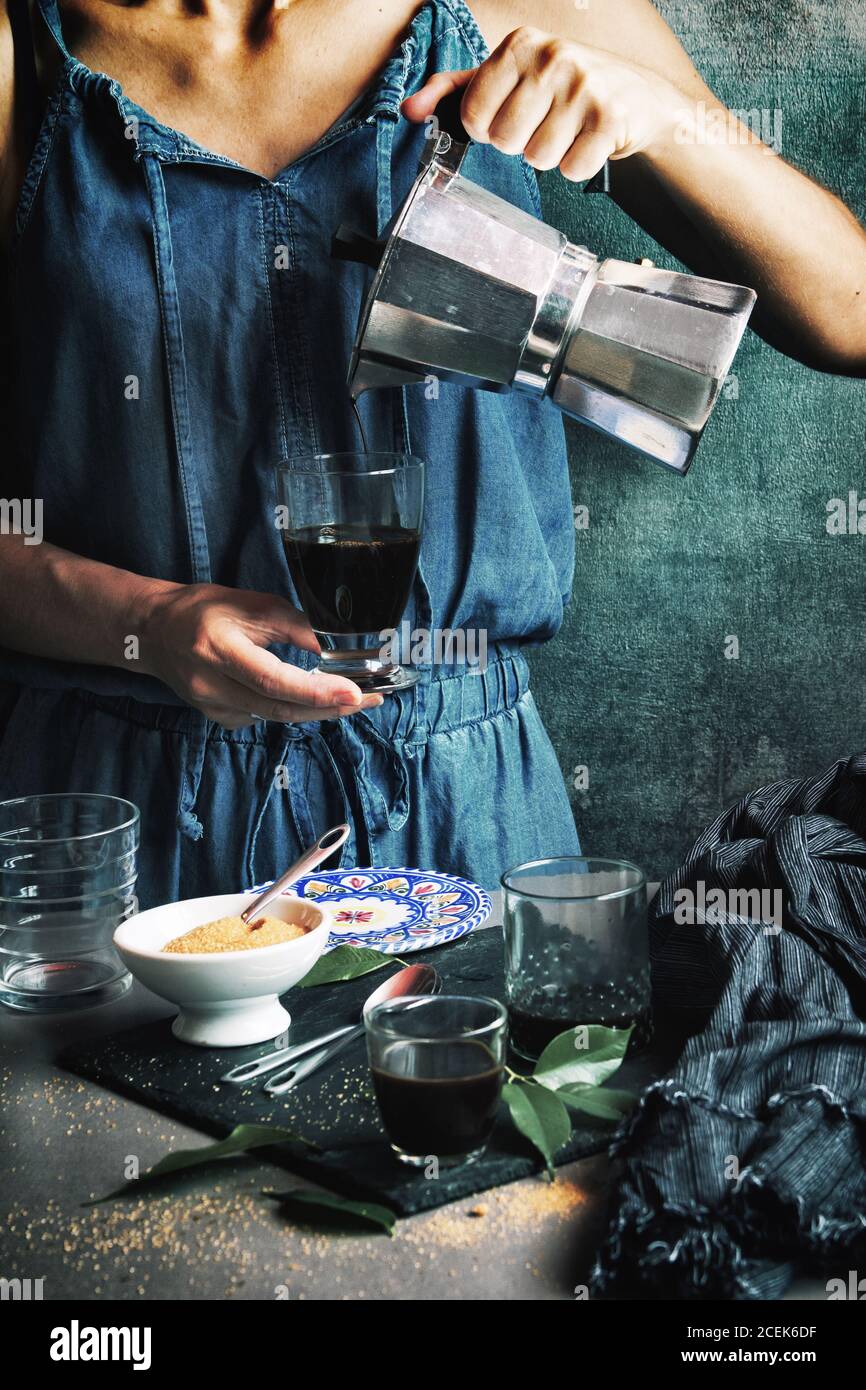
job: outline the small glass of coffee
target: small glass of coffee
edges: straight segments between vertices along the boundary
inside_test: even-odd
[[[442,996],[393,999],[375,1008],[366,1019],[367,1044],[374,1085],[384,1127],[394,1153],[402,1162],[417,1167],[451,1167],[476,1161],[483,1152],[492,1130],[502,1087],[507,1021],[504,1006],[490,997]]]
[[[402,645],[398,636],[413,584],[420,552],[424,493],[424,465],[418,458],[396,453],[347,452],[286,460],[276,468],[278,504],[276,518],[297,599],[317,637],[322,650],[319,670],[352,679],[364,693],[396,691],[417,683],[420,672],[400,665],[393,655]]]
[[[505,979],[511,1046],[520,1057],[534,1062],[554,1036],[579,1025],[601,1025],[618,1028],[634,1027],[629,1050],[635,1053],[650,1039],[650,991],[646,881],[643,872],[632,863],[610,859],[563,857],[533,861],[510,870],[502,876],[505,950]]]

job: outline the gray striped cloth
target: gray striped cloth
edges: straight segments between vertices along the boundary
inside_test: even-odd
[[[761,1299],[778,1297],[796,1274],[847,1279],[851,1271],[866,1272],[866,752],[832,766],[820,779],[779,781],[745,797],[701,834],[681,868],[664,882],[654,905],[650,928],[655,1022],[679,1058],[668,1075],[648,1088],[614,1145],[620,1171],[608,1231],[592,1274],[591,1293],[623,1297]]]

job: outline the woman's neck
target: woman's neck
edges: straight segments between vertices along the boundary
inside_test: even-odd
[[[96,0],[99,5],[151,14],[156,19],[167,21],[189,18],[205,18],[215,26],[241,34],[250,34],[273,22],[280,13],[310,5],[310,0]],[[325,8],[332,8],[331,0],[325,0]]]

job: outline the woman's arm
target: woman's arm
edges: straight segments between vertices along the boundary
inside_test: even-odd
[[[228,729],[250,724],[253,718],[290,722],[335,718],[382,703],[382,696],[364,696],[353,682],[340,677],[305,671],[281,660],[266,647],[285,642],[318,653],[319,646],[304,616],[280,597],[210,585],[187,585],[146,578],[72,554],[48,543],[28,544],[22,534],[0,534],[0,645],[23,652],[77,663],[106,665],[158,678],[188,703]]]
[[[753,326],[777,347],[820,370],[866,376],[866,233],[840,200],[785,162],[728,113],[694,68],[682,46],[648,0],[595,0],[585,9],[576,9],[571,0],[470,0],[493,54],[475,73],[460,74],[450,85],[467,85],[462,112],[469,134],[509,153],[523,152],[537,169],[560,168],[569,179],[586,180],[611,158],[613,196],[649,233],[698,272],[749,284],[759,295]],[[449,88],[449,76],[440,74],[405,104],[411,119],[425,119]]]
[[[16,142],[16,123],[14,119],[14,53],[11,24],[4,0],[0,0],[0,250],[7,243],[10,223],[17,195],[17,185],[16,174],[20,161],[17,157]],[[0,261],[0,268],[5,269]]]

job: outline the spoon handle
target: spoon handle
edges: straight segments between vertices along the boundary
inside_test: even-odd
[[[355,1024],[343,1026],[327,1034],[318,1036],[305,1042],[280,1049],[253,1061],[238,1065],[222,1076],[219,1081],[232,1084],[242,1085],[283,1065],[294,1061],[312,1051],[320,1049],[325,1045],[336,1040],[357,1027]]]
[[[300,1062],[297,1066],[293,1065],[278,1073],[265,1085],[264,1090],[269,1096],[278,1096],[292,1090],[297,1084],[306,1079],[344,1049],[348,1044],[364,1034],[365,1028],[363,1023],[348,1029],[342,1037],[330,1043]]]
[[[243,921],[247,922],[261,915],[266,907],[288,887],[308,871],[314,868],[344,843],[350,834],[350,826],[344,823],[326,831],[319,838],[283,875],[258,895],[240,915]]]

